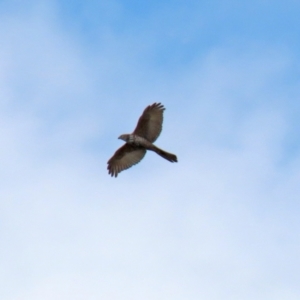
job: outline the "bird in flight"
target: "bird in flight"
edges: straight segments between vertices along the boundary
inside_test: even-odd
[[[140,162],[145,155],[147,150],[153,151],[170,162],[177,162],[177,158],[176,155],[169,153],[157,147],[153,143],[161,133],[162,129],[164,106],[160,103],[155,103],[146,107],[146,108],[141,116],[135,129],[132,134],[123,134],[118,138],[127,142],[117,150],[109,160],[107,169],[109,174],[116,177],[121,172]]]

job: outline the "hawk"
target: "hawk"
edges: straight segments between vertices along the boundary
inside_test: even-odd
[[[177,162],[177,158],[176,155],[169,153],[157,147],[153,143],[161,133],[162,129],[164,106],[160,103],[155,103],[146,107],[146,108],[141,116],[135,129],[132,134],[123,134],[118,138],[127,142],[116,151],[114,155],[109,159],[107,168],[109,175],[117,177],[118,173],[129,168],[142,160],[145,155],[147,150],[153,151],[170,162]]]

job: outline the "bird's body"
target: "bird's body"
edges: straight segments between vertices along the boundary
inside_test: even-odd
[[[158,154],[164,158],[172,162],[177,162],[177,157],[173,154],[167,152],[157,147],[146,139],[137,135],[133,134],[123,134],[118,138],[124,140],[126,143],[134,145],[138,147],[140,146],[148,150],[156,152]]]
[[[153,151],[170,162],[177,162],[177,158],[176,155],[169,153],[157,147],[153,143],[157,138],[162,130],[163,112],[165,108],[159,103],[155,103],[152,105],[147,107],[144,111],[138,122],[137,126],[132,134],[122,134],[119,138],[126,142],[123,146],[119,148],[108,162],[108,166],[109,174],[116,177],[122,171],[138,163],[145,155],[147,150]]]
[[[124,140],[126,143],[133,144],[137,146],[142,146],[146,148],[150,148],[152,144],[151,142],[150,142],[146,139],[142,137],[135,134],[123,134],[118,138]]]

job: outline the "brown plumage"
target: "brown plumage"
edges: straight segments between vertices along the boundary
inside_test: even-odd
[[[141,116],[135,129],[132,134],[124,134],[118,137],[126,142],[126,143],[116,151],[114,155],[109,159],[107,168],[111,176],[117,177],[118,173],[140,162],[145,155],[147,150],[153,151],[170,162],[177,162],[177,158],[176,155],[169,153],[155,146],[153,143],[158,137],[162,130],[163,116],[164,106],[160,103],[155,103],[146,107],[146,108]]]

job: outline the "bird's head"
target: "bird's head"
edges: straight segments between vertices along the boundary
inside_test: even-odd
[[[119,136],[118,139],[124,140],[126,143],[128,141],[129,135],[127,134],[123,134]]]

